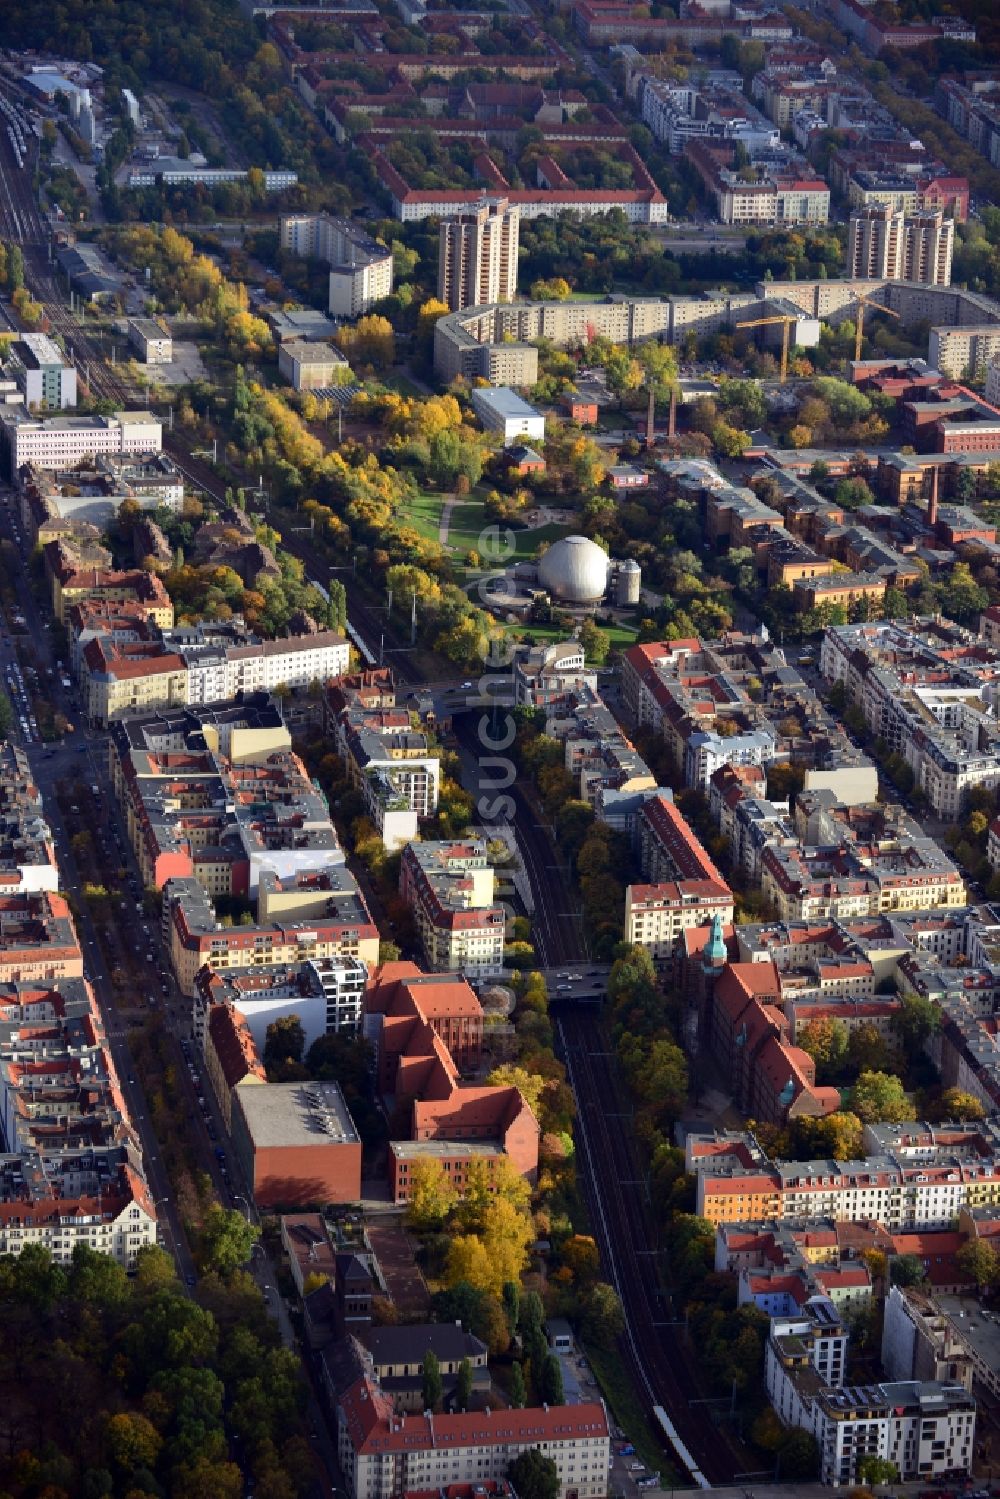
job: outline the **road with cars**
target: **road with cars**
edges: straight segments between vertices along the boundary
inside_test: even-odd
[[[16,580],[17,604],[10,621],[25,633],[12,638],[0,610],[0,661],[17,718],[11,737],[27,749],[56,849],[61,887],[73,902],[86,973],[96,995],[116,1072],[142,1147],[147,1179],[157,1208],[160,1241],[174,1259],[186,1287],[193,1293],[198,1277],[153,1127],[143,1085],[135,1073],[129,1047],[131,1031],[153,1012],[160,1014],[174,1054],[176,1085],[186,1102],[198,1166],[211,1178],[216,1199],[259,1224],[258,1214],[237,1162],[229,1155],[226,1129],[211,1087],[206,1087],[192,1030],[191,1001],[176,988],[167,954],[162,950],[158,913],[150,910],[118,802],[111,785],[105,732],[90,729],[80,712],[73,687],[51,645],[51,623],[38,604],[22,565]],[[114,890],[116,918],[98,933],[83,894],[84,881],[71,842],[76,832],[88,832],[108,888]],[[277,1284],[276,1267],[265,1244],[257,1242],[249,1266],[284,1345],[299,1354],[298,1339]],[[312,1448],[329,1479],[337,1474],[336,1453],[316,1391],[310,1383],[306,1415]],[[32,695],[44,695],[74,727],[60,740],[43,743],[30,707]],[[0,539],[12,541],[23,560],[26,551],[12,494],[0,488]],[[125,1007],[118,998],[109,967],[130,973],[136,1001]],[[19,663],[18,646],[30,642],[35,681]],[[25,683],[26,695],[13,691],[14,683]]]

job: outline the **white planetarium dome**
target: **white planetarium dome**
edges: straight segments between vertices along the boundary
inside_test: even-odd
[[[583,536],[573,535],[555,542],[543,556],[538,565],[538,573],[541,583],[554,598],[569,603],[585,604],[599,602],[606,592],[609,566],[607,554],[594,542]]]

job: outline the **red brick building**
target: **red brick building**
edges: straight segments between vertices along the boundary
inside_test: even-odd
[[[741,1109],[755,1119],[782,1124],[795,1117],[818,1117],[838,1110],[841,1097],[836,1089],[816,1087],[814,1061],[810,1055],[790,1042],[790,1024],[780,1008],[781,996],[777,970],[773,963],[728,963],[714,985],[710,1013],[711,1048],[731,1086]]]
[[[575,393],[570,392],[563,395],[560,400],[560,407],[564,416],[580,425],[595,425],[598,419],[598,406],[596,401],[589,400]]]
[[[532,1183],[537,1175],[540,1130],[534,1114],[517,1087],[461,1085],[459,1067],[472,1071],[479,1063],[482,1041],[482,1009],[471,987],[458,975],[425,975],[409,962],[384,964],[373,974],[366,997],[366,1014],[381,1017],[375,1044],[378,1091],[393,1100],[396,1116],[396,1136],[389,1148],[390,1188],[394,1202],[408,1201],[416,1160],[431,1157],[440,1161],[456,1189],[462,1191],[471,1160],[485,1160],[489,1168],[504,1156]]]
[[[339,1088],[334,1083],[300,1082],[249,1086],[244,1082],[233,1091],[231,1142],[258,1208],[291,1208],[332,1203],[354,1203],[360,1201],[362,1145]]]

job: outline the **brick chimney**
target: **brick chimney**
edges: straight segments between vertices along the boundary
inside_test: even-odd
[[[935,465],[932,471],[932,480],[931,493],[927,508],[927,524],[932,530],[936,527],[938,516],[939,465]]]

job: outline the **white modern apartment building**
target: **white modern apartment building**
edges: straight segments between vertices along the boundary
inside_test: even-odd
[[[330,726],[353,783],[361,790],[367,811],[388,852],[395,852],[417,837],[420,820],[435,815],[440,795],[441,761],[431,750],[426,734],[410,725],[408,713],[401,710],[367,713],[363,710],[348,709],[333,716]]]
[[[336,317],[355,317],[365,313],[373,304],[391,293],[393,285],[393,263],[391,250],[370,237],[358,223],[326,214],[283,216],[280,228],[281,248],[299,256],[324,261],[329,265],[328,310]]]
[[[977,1403],[961,1384],[908,1380],[856,1387],[844,1385],[847,1338],[832,1304],[816,1297],[798,1318],[773,1318],[765,1353],[765,1382],[770,1401],[783,1424],[808,1430],[817,1441],[821,1483],[845,1488],[864,1479],[859,1467],[867,1456],[894,1463],[902,1482],[925,1481],[972,1470]]]
[[[77,403],[77,373],[75,367],[67,361],[61,350],[48,335],[41,333],[25,333],[16,339],[12,347],[9,368],[29,408],[60,410],[75,407]]]
[[[0,406],[0,440],[5,450],[8,475],[14,479],[22,466],[29,463],[48,470],[69,467],[84,458],[105,455],[119,456],[162,451],[162,422],[149,412],[121,411],[109,416],[90,416],[35,418],[21,408]]]
[[[304,1029],[306,1051],[318,1038],[330,1034],[360,1034],[368,965],[357,956],[339,955],[305,960],[271,968],[252,963],[224,968],[217,972],[207,967],[196,976],[192,1006],[192,1032],[204,1048],[208,1032],[208,1018],[213,1005],[223,1002],[235,1008],[243,1016],[259,1054],[264,1055],[268,1027],[276,1020],[294,1013]]]

